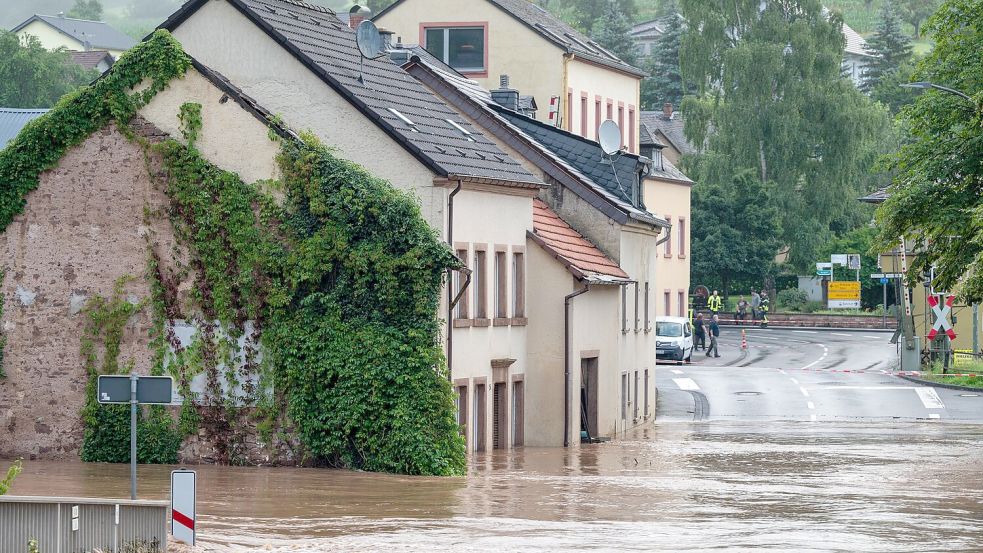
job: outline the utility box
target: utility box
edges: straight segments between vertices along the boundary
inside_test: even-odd
[[[914,336],[910,339],[903,335],[900,338],[900,371],[921,371],[921,343],[919,336]]]

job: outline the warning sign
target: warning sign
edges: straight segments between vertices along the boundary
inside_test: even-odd
[[[828,283],[828,304],[829,308],[860,308],[861,290],[861,283],[857,281],[834,281]]]

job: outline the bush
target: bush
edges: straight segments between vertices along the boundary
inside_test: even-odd
[[[824,309],[825,305],[821,302],[817,301],[807,301],[801,308],[801,312],[806,313],[815,313]]]
[[[777,307],[785,311],[801,311],[809,300],[807,294],[803,291],[796,288],[789,288],[778,292],[776,299]]]

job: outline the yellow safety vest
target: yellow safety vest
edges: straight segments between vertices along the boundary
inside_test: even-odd
[[[708,302],[708,308],[713,311],[717,311],[721,310],[722,304],[722,298],[719,296],[710,296]]]

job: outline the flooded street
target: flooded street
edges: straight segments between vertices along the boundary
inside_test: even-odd
[[[781,551],[978,551],[983,549],[983,476],[983,427],[950,423],[832,423],[715,421],[656,425],[616,442],[563,450],[530,448],[472,459],[469,478],[442,479],[404,477],[314,469],[195,467],[199,474],[199,551],[340,551],[481,550],[486,551],[595,550],[699,551],[729,548]],[[127,466],[28,461],[10,493],[20,495],[126,497],[128,488]],[[140,467],[140,498],[166,498],[169,467]]]

